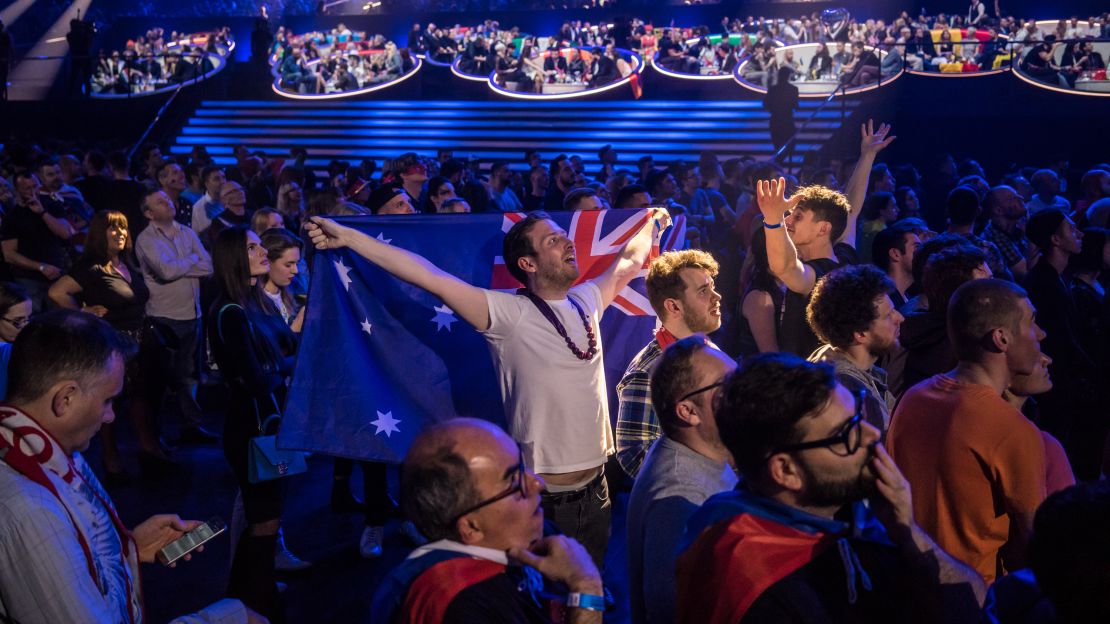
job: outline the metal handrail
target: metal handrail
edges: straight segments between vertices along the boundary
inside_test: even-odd
[[[128,150],[127,157],[128,163],[132,160],[135,153],[141,145],[143,145],[155,126],[180,92],[187,84],[182,82],[172,93],[165,103],[160,108],[151,122],[135,144]]]

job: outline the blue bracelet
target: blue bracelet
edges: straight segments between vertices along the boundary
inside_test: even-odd
[[[768,224],[768,223],[764,221],[763,226],[764,228],[769,229],[777,229],[781,227],[782,227],[782,222],[780,222],[776,224]]]
[[[579,608],[592,611],[605,612],[605,599],[601,596],[572,592],[567,595],[566,606],[570,608]]]

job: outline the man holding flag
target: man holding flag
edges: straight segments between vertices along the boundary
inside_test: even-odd
[[[600,567],[608,541],[611,510],[603,467],[613,448],[599,330],[601,314],[644,267],[656,236],[670,225],[669,214],[657,209],[647,213],[629,231],[626,241],[612,264],[592,278],[575,285],[580,276],[575,246],[566,231],[542,212],[531,213],[515,223],[504,238],[503,255],[506,268],[524,287],[514,294],[475,287],[438,268],[423,257],[327,219],[313,218],[305,228],[314,245],[321,250],[348,248],[395,277],[428,291],[483,335],[491,351],[511,435],[521,447],[526,464],[548,484],[542,498],[545,514],[563,531],[583,544]]]

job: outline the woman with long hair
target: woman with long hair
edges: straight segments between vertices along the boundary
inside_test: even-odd
[[[17,283],[0,283],[0,401],[6,400],[7,390],[7,371],[11,353],[11,344],[30,320],[32,313],[32,302],[26,290]]]
[[[779,351],[777,329],[784,296],[784,285],[771,273],[767,259],[765,229],[759,226],[752,235],[751,244],[741,270],[741,287],[739,341],[740,352],[743,357],[750,357],[760,353]]]
[[[254,437],[276,433],[272,419],[268,428],[263,428],[271,415],[280,415],[286,380],[292,369],[295,338],[279,315],[269,313],[271,304],[263,292],[262,283],[270,271],[267,253],[258,236],[245,227],[237,226],[222,231],[214,242],[212,253],[217,298],[209,309],[206,326],[212,353],[230,391],[223,435],[224,454],[238,482],[242,496],[247,527],[237,543],[229,579],[228,596],[242,599],[249,607],[272,619],[278,614],[274,558],[282,510],[283,486],[281,479],[252,483],[248,477],[249,446]]]
[[[262,278],[263,292],[270,301],[274,309],[293,332],[299,334],[303,326],[305,308],[302,301],[297,300],[295,285],[305,273],[302,266],[303,241],[290,231],[281,227],[264,231],[260,238],[262,246],[266,249],[269,266],[268,274]],[[306,288],[301,292],[308,292]]]
[[[123,213],[116,211],[102,211],[94,214],[90,221],[83,254],[72,271],[55,282],[47,293],[52,302],[63,308],[82,310],[103,318],[117,331],[129,337],[142,348],[150,349],[151,343],[144,339],[145,309],[149,291],[134,253],[128,220]],[[151,410],[143,395],[142,375],[147,373],[148,352],[140,354],[129,362],[127,370],[127,394],[131,399],[128,413],[136,431],[140,447],[140,462],[145,471],[159,472],[172,466],[161,446],[150,418]],[[113,422],[101,427],[100,436],[103,446],[103,461],[109,483],[126,480],[116,443]]]

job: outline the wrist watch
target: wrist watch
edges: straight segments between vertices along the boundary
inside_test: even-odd
[[[570,608],[579,608],[594,611],[603,612],[605,609],[605,599],[601,596],[592,595],[576,592],[572,592],[567,595],[566,606]]]

